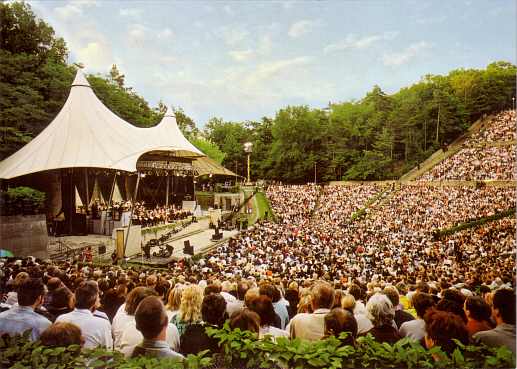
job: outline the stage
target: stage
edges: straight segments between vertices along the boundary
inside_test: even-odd
[[[159,252],[160,246],[153,246],[150,251],[151,255],[150,259],[144,257],[143,253],[130,257],[127,261],[134,264],[153,265],[165,265],[174,260],[179,260],[183,258],[188,258],[192,257],[183,253],[184,242],[188,240],[193,249],[195,255],[203,253],[216,247],[240,232],[236,230],[228,231],[219,230],[223,237],[216,241],[212,241],[214,230],[209,228],[209,217],[203,217],[195,223],[190,224],[163,244],[173,246],[173,254],[168,258],[152,256],[153,252]],[[59,260],[69,260],[79,255],[84,248],[91,247],[94,262],[111,262],[111,255],[115,249],[115,241],[109,236],[90,234],[85,236],[77,236],[49,237],[49,242],[48,251],[50,259]],[[156,234],[147,232],[143,228],[142,243],[144,244],[153,238],[158,238],[168,230],[158,231]]]

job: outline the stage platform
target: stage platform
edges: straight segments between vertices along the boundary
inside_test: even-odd
[[[181,238],[176,238],[166,243],[174,247],[173,254],[168,258],[155,257],[153,256],[149,259],[145,258],[143,254],[130,258],[128,262],[132,263],[145,265],[162,266],[166,265],[172,261],[191,257],[191,255],[187,255],[183,253],[184,241],[189,240],[190,244],[194,249],[194,255],[206,252],[218,246],[239,233],[237,230],[227,231],[220,231],[223,235],[222,240],[212,241],[211,237],[214,233],[214,229],[207,229],[185,234]],[[156,246],[151,252],[159,250]]]
[[[222,235],[222,239],[216,241],[212,241],[212,237],[214,230],[209,228],[209,219],[205,217],[196,222],[191,224],[180,231],[165,244],[171,245],[174,249],[173,253],[170,258],[153,257],[147,259],[141,254],[131,257],[126,261],[133,263],[147,265],[163,266],[174,260],[178,260],[192,257],[183,253],[184,242],[188,240],[193,247],[195,255],[202,253],[216,247],[240,232],[236,230],[228,231],[221,230]],[[112,254],[115,248],[115,241],[109,236],[90,234],[83,236],[75,236],[49,237],[48,252],[51,259],[60,260],[68,260],[80,252],[80,250],[86,247],[91,246],[93,252],[94,262],[110,262]],[[168,230],[164,230],[156,233],[143,232],[142,239],[143,244],[152,238],[158,238]],[[156,246],[151,249],[151,254],[159,251],[159,247]],[[105,246],[105,252],[99,254],[99,249],[103,251],[103,246]]]

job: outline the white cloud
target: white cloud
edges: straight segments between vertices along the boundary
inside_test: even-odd
[[[83,14],[83,9],[99,5],[96,0],[77,0],[77,1],[66,3],[65,5],[55,8],[55,12],[60,19],[65,21],[69,20],[73,20],[73,18],[79,16]]]
[[[265,55],[270,54],[273,46],[273,43],[270,35],[264,35],[259,39],[257,52],[260,54]]]
[[[286,70],[306,65],[310,63],[312,59],[305,56],[290,59],[278,60],[276,61],[263,63],[258,66],[255,71],[250,74],[246,79],[245,82],[251,85],[255,85],[268,80]]]
[[[229,5],[225,5],[223,8],[224,12],[228,15],[233,16],[235,15],[235,12],[233,8]]]
[[[324,52],[327,53],[342,51],[349,49],[363,49],[368,48],[377,42],[382,41],[387,41],[392,40],[397,37],[399,33],[396,31],[392,31],[390,32],[386,32],[382,34],[378,34],[367,36],[360,38],[354,34],[349,34],[344,40],[334,43],[328,45],[324,48]]]
[[[383,61],[384,65],[389,66],[399,66],[408,63],[420,53],[423,51],[432,47],[430,43],[423,41],[416,43],[412,44],[404,50],[400,52],[396,53],[383,54]]]
[[[84,47],[78,48],[76,52],[78,61],[84,63],[85,67],[89,70],[106,71],[113,62],[113,59],[111,49],[109,45],[101,40],[98,40],[87,43]]]
[[[175,63],[178,61],[177,57],[169,55],[164,55],[166,56],[162,56],[158,59],[160,63],[168,64]]]
[[[173,31],[169,28],[166,28],[164,29],[158,33],[157,37],[159,38],[157,39],[167,39],[173,37],[174,35]]]
[[[229,51],[228,53],[231,58],[238,62],[243,62],[251,59],[255,54],[254,50],[248,49],[246,50],[237,50]]]
[[[145,41],[146,41],[150,34],[150,30],[147,27],[140,24],[133,24],[129,26],[128,31],[128,39],[131,44],[140,45]]]
[[[142,13],[142,9],[134,8],[121,8],[119,11],[119,15],[120,15],[124,17],[135,17],[133,18],[139,17]]]
[[[443,15],[444,16],[430,17],[420,18],[416,19],[416,23],[419,24],[423,25],[438,24],[445,22],[447,20],[447,16]]]
[[[289,27],[288,35],[293,38],[297,38],[302,36],[312,31],[312,30],[317,23],[316,21],[306,20],[302,20],[296,22],[292,24],[290,28]]]
[[[292,8],[295,2],[296,1],[290,0],[286,1],[281,2],[282,6],[285,10],[288,10]]]
[[[225,43],[230,46],[234,46],[246,39],[249,35],[249,32],[243,28],[223,26],[216,30],[216,35],[222,37]]]

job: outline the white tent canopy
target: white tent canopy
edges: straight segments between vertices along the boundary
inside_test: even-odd
[[[177,124],[174,112],[168,107],[166,112],[159,124],[152,128],[142,128],[151,131],[150,133],[153,137],[153,140],[157,146],[164,146],[162,147],[172,146],[182,148],[182,149],[187,151],[178,153],[187,155],[190,153],[195,153],[200,154],[197,156],[206,156],[204,154],[186,139]]]
[[[151,128],[138,128],[125,121],[112,112],[98,99],[82,72],[78,70],[69,95],[62,109],[55,118],[39,135],[18,151],[0,163],[0,178],[9,179],[28,174],[47,170],[82,167],[115,169],[132,172],[136,171],[136,163],[141,155],[147,152],[158,150],[175,152],[177,156],[201,157],[205,155],[186,140],[179,130],[173,115],[169,113],[158,126]]]

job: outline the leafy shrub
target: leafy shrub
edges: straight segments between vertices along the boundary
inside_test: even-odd
[[[284,368],[307,369],[370,368],[515,368],[515,359],[511,351],[506,347],[492,348],[484,346],[466,346],[456,341],[458,348],[449,356],[438,347],[427,350],[418,342],[405,338],[392,345],[378,342],[370,335],[358,338],[355,347],[342,345],[342,340],[346,339],[346,333],[342,333],[338,338],[332,337],[313,342],[299,339],[290,339],[283,337],[273,338],[268,336],[259,340],[251,331],[231,330],[227,322],[222,329],[207,327],[207,334],[218,339],[222,353],[206,358],[207,350],[195,355],[189,355],[182,363],[173,359],[143,357],[127,359],[119,352],[101,349],[81,350],[77,345],[68,347],[52,348],[44,347],[38,342],[30,342],[28,332],[22,336],[6,337],[0,338],[0,368],[15,368],[19,369],[34,368],[62,369],[73,368],[113,369],[117,368],[126,369],[144,368],[149,369],[200,369],[209,367],[215,362],[222,364],[217,368]]]
[[[5,192],[1,192],[2,201],[3,215],[31,215],[43,212],[45,203],[45,193],[29,187],[13,187],[15,188],[10,188]]]
[[[313,342],[299,339],[290,340],[284,337],[279,337],[274,341],[269,337],[259,340],[250,332],[230,329],[228,323],[221,329],[207,328],[207,334],[218,339],[227,365],[232,366],[240,365],[244,362],[250,367],[270,368],[274,366],[285,368],[307,369],[326,368],[332,369],[343,368],[468,368],[502,368],[515,367],[515,361],[510,350],[506,347],[494,348],[483,346],[464,346],[457,340],[458,347],[450,357],[438,347],[427,350],[418,342],[405,338],[392,345],[378,342],[370,335],[358,338],[356,347],[342,345],[341,341],[347,337],[345,332],[339,338],[333,337]]]
[[[196,355],[189,355],[183,362],[170,358],[160,358],[142,357],[126,359],[119,351],[112,351],[100,348],[96,349],[82,349],[76,345],[65,347],[44,347],[39,341],[31,342],[29,330],[22,335],[12,336],[5,336],[0,338],[0,368],[27,369],[37,368],[56,369],[81,368],[98,369],[134,369],[138,368],[153,369],[199,369],[204,368],[212,364],[212,359],[205,356],[208,351],[203,351]]]

